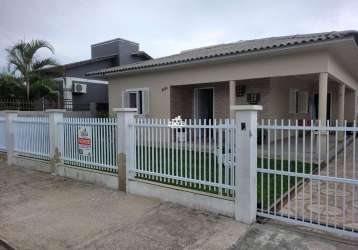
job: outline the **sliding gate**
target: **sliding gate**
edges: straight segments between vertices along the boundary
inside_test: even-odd
[[[263,217],[324,230],[337,234],[358,237],[358,177],[356,164],[357,146],[356,138],[357,132],[356,123],[340,125],[336,122],[334,125],[327,123],[327,126],[305,122],[291,124],[290,122],[262,121],[258,128],[258,155],[257,180],[258,184],[257,209],[257,215]]]

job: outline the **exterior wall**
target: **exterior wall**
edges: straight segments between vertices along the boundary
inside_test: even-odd
[[[173,86],[170,90],[170,109],[171,111],[170,118],[173,118],[180,115],[183,119],[189,119],[193,118],[193,97],[194,93],[193,92],[194,88],[191,86]]]
[[[244,85],[246,88],[245,95],[241,97],[236,97],[236,104],[239,105],[245,105],[249,104],[247,101],[247,94],[250,93],[259,93],[260,95],[260,99],[257,105],[262,105],[263,107],[263,111],[259,112],[258,113],[258,119],[266,119],[271,118],[272,113],[271,100],[271,96],[272,94],[270,81],[267,77],[262,79],[256,79],[239,81],[235,84],[240,85]]]
[[[88,104],[92,102],[95,103],[108,103],[108,88],[107,84],[95,83],[87,83],[82,81],[79,83],[83,83],[87,85],[87,93],[85,94],[78,94],[74,93],[72,94],[73,98],[73,102],[74,106]],[[73,81],[74,84],[77,81]]]
[[[139,51],[139,44],[134,42],[122,39],[116,39],[114,40],[105,42],[92,45],[91,48],[91,58],[97,58],[101,57],[114,55],[118,55],[119,60],[117,61],[117,65],[122,65],[132,63],[139,61],[143,61],[143,59],[139,57],[135,57],[131,54]]]
[[[201,88],[214,87],[214,119],[224,119],[229,117],[229,100],[228,98],[229,94],[229,90],[228,83],[224,82],[222,83],[202,84],[183,86],[175,86],[171,87],[170,108],[171,112],[171,119],[179,115],[185,119],[189,119],[194,118],[194,88]]]
[[[349,122],[350,122],[356,119],[355,112],[355,91],[351,90],[353,89],[347,89],[346,87],[345,94],[345,119]]]
[[[312,99],[315,94],[319,92],[318,85],[318,75],[315,74],[310,77],[304,78],[296,77],[286,77],[272,78],[271,81],[270,110],[271,109],[270,117],[266,118],[275,119],[289,119],[293,120],[300,119],[307,119],[305,120],[314,119],[313,114],[311,109],[308,113],[290,114],[289,111],[289,89],[294,88],[300,90],[309,92],[309,98]],[[328,87],[328,91],[331,95],[331,120],[337,119],[337,115],[338,99],[337,91],[338,83],[333,81],[329,80]]]
[[[170,86],[187,85],[207,83],[227,82],[230,80],[240,80],[302,74],[307,74],[327,71],[327,66],[328,56],[326,52],[311,52],[309,53],[291,54],[279,55],[274,58],[272,57],[253,58],[245,60],[239,60],[231,62],[211,64],[196,66],[184,67],[179,69],[175,69],[152,72],[132,74],[128,75],[108,77],[109,85],[109,101],[110,109],[122,106],[122,92],[126,89],[135,88],[148,87],[150,91],[150,103],[149,116],[157,118],[170,118]]]

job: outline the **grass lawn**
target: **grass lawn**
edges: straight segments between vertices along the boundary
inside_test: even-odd
[[[199,180],[203,180],[214,183],[224,183],[225,178],[227,181],[225,184],[231,185],[231,176],[234,174],[232,169],[223,164],[220,166],[215,154],[206,152],[197,153],[199,152],[162,148],[142,147],[137,147],[137,165],[140,170],[142,166],[147,166],[143,170]],[[280,199],[281,195],[286,193],[290,187],[303,180],[298,178],[279,175],[258,173],[257,180],[257,195],[258,207],[266,208],[272,206],[275,199]],[[215,194],[219,194],[225,197],[233,197],[233,192],[228,189],[221,188],[184,181],[179,181],[168,178],[152,176],[144,174],[137,174],[137,178],[166,184]],[[271,159],[269,162],[267,158],[262,161],[259,157],[256,164],[258,168],[266,168],[288,171],[310,173],[311,169],[310,164],[300,162],[290,161],[277,159],[275,164],[275,160]],[[312,165],[313,172],[317,167],[316,163]]]
[[[262,208],[266,209],[274,204],[276,198],[276,203],[289,189],[289,188],[303,181],[303,178],[295,177],[290,177],[286,175],[279,175],[263,173],[257,173],[257,196],[258,208]],[[271,169],[275,169],[281,171],[295,172],[302,173],[311,173],[311,165],[308,163],[303,164],[302,162],[298,161],[297,162],[293,161],[284,160],[278,159],[276,161],[272,159],[264,159],[262,162],[262,159],[258,158],[257,163],[257,168]],[[318,164],[312,164],[312,170],[313,172],[318,168]]]

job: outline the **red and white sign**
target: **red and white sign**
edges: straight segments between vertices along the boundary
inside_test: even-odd
[[[92,154],[92,131],[90,126],[80,126],[78,129],[78,144],[79,154],[83,156],[91,156]]]

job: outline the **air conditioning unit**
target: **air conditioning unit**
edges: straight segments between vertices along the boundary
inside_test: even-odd
[[[86,84],[78,83],[74,83],[73,86],[73,92],[76,93],[87,93],[87,86]]]

